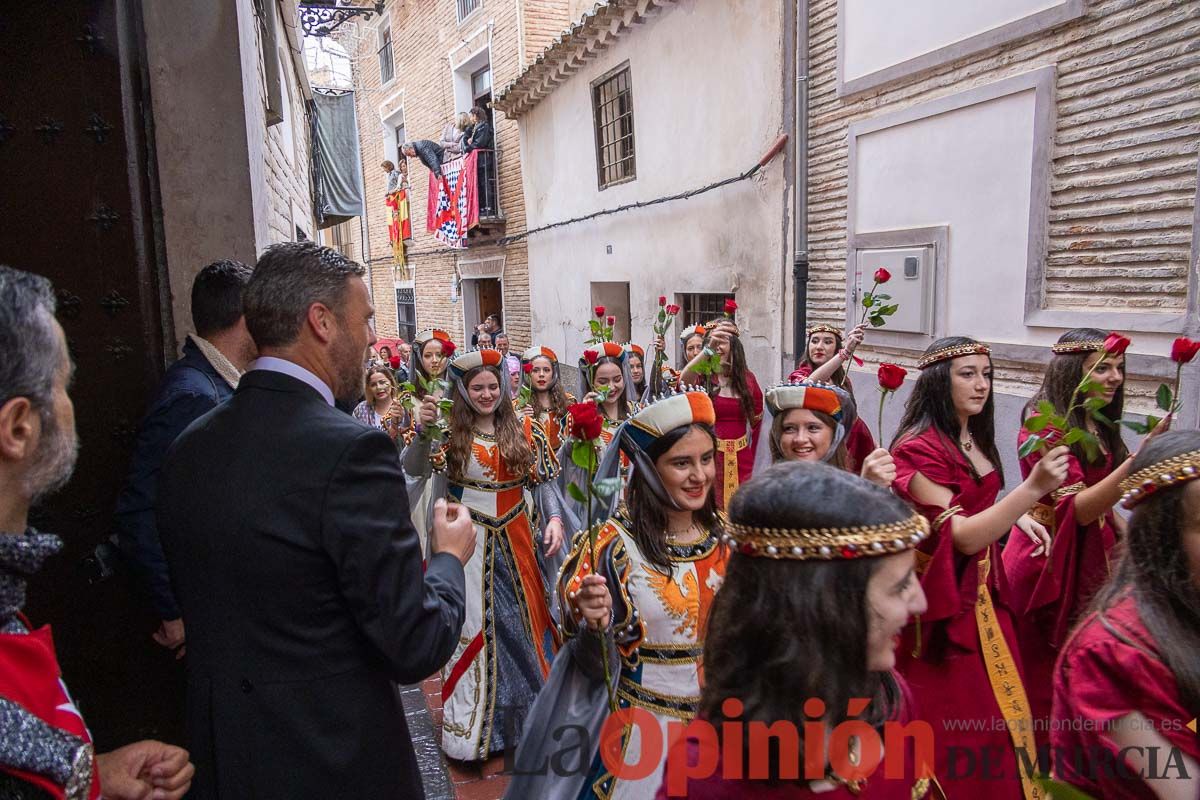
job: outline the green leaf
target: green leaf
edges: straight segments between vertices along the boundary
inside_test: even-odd
[[[1043,440],[1040,436],[1034,435],[1027,438],[1022,444],[1018,451],[1019,458],[1024,458],[1035,452],[1041,447]]]
[[[1122,425],[1136,433],[1143,435],[1147,434],[1150,429],[1146,423],[1134,420],[1121,419],[1117,421]]]
[[[1057,410],[1053,404],[1053,403],[1047,400],[1040,401],[1037,406],[1038,411],[1041,415],[1048,416],[1052,416],[1057,414]]]
[[[1089,379],[1084,381],[1077,387],[1076,396],[1086,396],[1098,391],[1103,390],[1103,385],[1096,381]]]
[[[416,394],[416,388],[413,383],[410,381],[402,383],[400,388],[406,392],[410,394]]]
[[[877,293],[873,295],[876,301],[881,301],[890,300],[893,298],[889,295],[884,293]]]
[[[593,492],[597,497],[604,498],[608,498],[620,490],[622,481],[621,477],[614,477],[595,481],[592,488]]]
[[[1152,415],[1147,415],[1146,422],[1146,433],[1153,431],[1163,421],[1159,417]]]
[[[1100,456],[1100,446],[1099,442],[1095,436],[1083,430],[1083,435],[1081,439],[1088,462],[1095,462]]]
[[[1085,438],[1086,432],[1079,428],[1071,428],[1062,438],[1059,442],[1059,444],[1069,446],[1079,442]]]
[[[1024,429],[1033,433],[1038,433],[1046,429],[1050,424],[1050,417],[1039,414],[1030,417],[1025,420],[1023,424]]]
[[[567,493],[573,500],[579,503],[587,503],[587,498],[583,491],[573,481],[567,484]]]
[[[1171,388],[1165,384],[1160,384],[1156,393],[1156,403],[1158,407],[1164,411],[1170,412],[1172,407],[1172,402],[1173,398]]]
[[[890,305],[887,305],[880,309],[879,309],[878,313],[883,316],[890,316],[895,314],[899,308],[898,304],[894,304]]]
[[[573,464],[589,472],[589,476],[594,467],[595,452],[592,443],[587,441],[576,441],[572,447],[571,456]]]
[[[872,327],[883,327],[886,323],[885,317],[877,315],[873,315],[869,317],[869,322]]]
[[[1096,799],[1075,787],[1044,775],[1035,775],[1032,779],[1044,792],[1055,800],[1094,800]]]
[[[1083,404],[1084,408],[1091,412],[1097,411],[1102,408],[1108,405],[1108,401],[1103,397],[1097,396],[1087,398]]]
[[[870,294],[868,293],[863,295],[862,304],[864,308],[871,308],[875,303],[875,298]]]

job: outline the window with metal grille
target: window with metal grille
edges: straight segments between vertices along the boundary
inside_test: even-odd
[[[461,23],[464,20],[472,13],[480,7],[482,0],[457,0],[458,21]]]
[[[385,84],[394,79],[394,66],[390,26],[382,29],[379,35],[380,46],[377,52],[378,56],[380,72],[380,80],[381,84]]]
[[[408,342],[412,342],[415,336],[416,330],[415,297],[414,288],[396,288],[397,320],[398,335]]]
[[[690,293],[681,295],[681,312],[679,316],[683,329],[710,322],[722,316],[724,312],[724,304],[727,299],[734,299],[734,294],[712,294]]]
[[[592,86],[592,95],[598,179],[599,188],[604,190],[608,186],[632,180],[636,177],[633,112],[631,82],[629,67],[625,64],[594,82]]]

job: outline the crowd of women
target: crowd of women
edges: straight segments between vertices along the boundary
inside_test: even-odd
[[[1156,430],[1132,455],[1118,431],[1084,409],[1118,420],[1124,403],[1124,356],[1106,351],[1102,330],[1070,330],[1052,347],[1045,378],[1025,414],[1048,404],[1101,443],[1096,453],[1079,441],[1034,449],[1020,460],[1021,482],[1006,494],[1001,450],[1018,447],[1029,433],[997,429],[989,345],[966,337],[941,338],[925,350],[895,438],[880,448],[858,414],[847,370],[865,331],[814,326],[801,362],[786,382],[762,390],[748,366],[736,320],[728,316],[682,332],[677,371],[666,365],[662,335],[647,348],[598,340],[578,357],[579,393],[566,391],[557,354],[542,345],[524,351],[516,391],[499,350],[457,350],[444,331],[424,331],[413,342],[410,389],[395,398],[407,411],[381,420],[400,443],[413,515],[421,532],[433,500],[449,496],[469,507],[479,537],[468,575],[467,621],[458,648],[443,672],[443,749],[451,758],[478,761],[517,748],[511,797],[798,797],[812,794],[984,798],[1046,797],[1045,774],[1097,796],[1196,797],[1200,787],[1200,745],[1193,720],[1200,707],[1200,482],[1200,432]],[[867,736],[861,732],[924,721],[932,746]],[[742,730],[753,722],[794,724],[798,749],[777,738],[743,741]],[[709,725],[709,737],[677,726],[695,720]],[[368,374],[367,397],[387,388]],[[1089,403],[1075,396],[1085,374]]]

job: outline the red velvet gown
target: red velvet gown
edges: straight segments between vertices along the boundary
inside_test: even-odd
[[[847,470],[859,475],[866,457],[876,449],[876,443],[869,428],[860,415],[856,415],[855,419],[846,438],[846,446],[849,459]],[[797,381],[806,380],[814,372],[813,367],[805,364],[799,366],[789,376],[789,381]]]
[[[723,510],[726,506],[725,488],[728,483],[733,490],[751,477],[760,432],[763,407],[763,395],[753,374],[747,371],[746,376],[748,388],[752,396],[756,419],[748,422],[743,415],[740,398],[712,396],[715,415],[714,431],[718,440],[718,448],[715,455],[716,477],[714,484],[717,507]],[[736,450],[736,472],[726,476],[725,467],[726,454],[722,448]]]
[[[1190,758],[1200,760],[1200,737],[1185,726],[1196,718],[1197,709],[1187,709],[1179,693],[1176,677],[1158,655],[1158,646],[1145,627],[1134,599],[1128,595],[1104,612],[1103,619],[1093,613],[1087,617],[1064,646],[1053,685],[1053,719],[1064,721],[1050,733],[1053,752],[1064,754],[1055,762],[1055,777],[1082,789],[1093,797],[1156,798],[1154,792],[1140,779],[1104,765],[1118,762],[1119,747],[1110,739],[1111,723],[1135,711],[1147,718],[1171,746]],[[1169,756],[1161,752],[1156,755],[1160,772],[1164,770]],[[1064,724],[1081,719],[1091,724]],[[1081,754],[1082,762],[1077,764],[1072,754]]]
[[[993,505],[1002,486],[995,470],[976,483],[964,455],[948,439],[929,429],[900,443],[893,451],[898,474],[892,489],[929,519],[934,529],[918,550],[918,569],[929,607],[920,620],[920,650],[915,657],[918,623],[906,627],[897,656],[897,670],[905,679],[915,699],[918,717],[931,723],[936,741],[936,775],[947,796],[976,800],[1023,797],[1013,741],[1006,729],[1010,716],[1028,732],[1032,725],[1021,685],[1019,657],[1011,614],[1004,602],[1009,591],[997,544],[970,557],[957,551],[952,540],[948,509],[920,503],[909,489],[916,473],[954,492],[950,507],[960,506],[962,515],[972,516]],[[985,578],[991,610],[979,592],[981,575]]]
[[[1073,455],[1068,458],[1068,475],[1060,489],[1042,499],[1033,515],[1051,531],[1053,542],[1049,558],[1030,555],[1036,547],[1030,538],[1015,529],[1003,551],[1003,562],[1010,589],[1008,599],[1017,621],[1017,630],[1026,689],[1035,720],[1035,733],[1039,745],[1048,744],[1054,668],[1059,651],[1071,628],[1096,591],[1108,579],[1110,552],[1116,543],[1115,515],[1111,509],[1097,522],[1085,526],[1077,523],[1074,506],[1076,493],[1107,478],[1113,468],[1111,455],[1106,454],[1100,463],[1084,465]],[[1022,476],[1027,477],[1044,454],[1040,451],[1020,460]],[[1030,435],[1023,430],[1018,439],[1018,447]]]

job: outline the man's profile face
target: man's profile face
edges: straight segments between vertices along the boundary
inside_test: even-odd
[[[73,404],[68,393],[74,369],[67,350],[64,333],[56,319],[53,323],[58,353],[58,364],[55,371],[50,402],[50,412],[47,419],[43,420],[36,448],[23,482],[27,494],[33,502],[65,485],[73,472],[77,459],[78,445]]]
[[[356,400],[361,388],[363,355],[377,338],[371,324],[374,314],[366,284],[359,276],[349,278],[342,309],[338,315],[338,333],[330,345],[338,386],[331,387],[337,399],[345,401]]]

